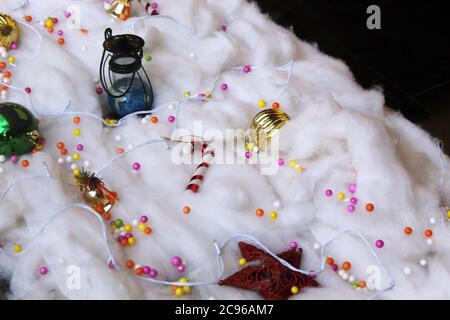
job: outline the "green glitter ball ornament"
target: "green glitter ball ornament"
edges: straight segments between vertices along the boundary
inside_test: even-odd
[[[9,157],[13,155],[21,155],[30,153],[35,146],[39,144],[40,138],[37,121],[30,111],[24,107],[15,103],[8,102],[4,103],[0,103],[0,154]]]

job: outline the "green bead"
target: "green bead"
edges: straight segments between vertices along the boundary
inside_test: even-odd
[[[29,153],[38,144],[40,139],[37,122],[31,112],[24,107],[15,103],[7,102],[5,103],[0,103],[0,154],[8,157],[14,155],[21,155]]]
[[[117,228],[121,228],[123,225],[123,221],[120,219],[116,219],[115,221],[115,225]]]
[[[145,55],[144,58],[146,62],[150,62],[152,60],[152,56],[150,55]]]
[[[356,282],[355,281],[352,285],[353,289],[357,289],[359,286],[360,285]]]

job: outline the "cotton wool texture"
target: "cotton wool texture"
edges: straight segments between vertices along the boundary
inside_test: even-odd
[[[449,161],[429,134],[386,106],[382,89],[362,89],[344,62],[321,53],[319,45],[299,40],[291,31],[277,25],[255,5],[243,0],[218,1],[196,0],[159,0],[159,14],[170,16],[189,28],[192,34],[168,19],[151,18],[136,22],[135,33],[145,40],[144,54],[152,56],[152,62],[143,62],[154,86],[155,106],[182,99],[185,90],[195,95],[211,89],[217,76],[221,75],[219,83],[228,83],[228,91],[217,89],[209,102],[194,101],[184,104],[177,115],[177,127],[191,131],[198,121],[204,130],[248,129],[253,117],[259,112],[258,100],[265,99],[269,107],[286,82],[287,72],[276,69],[293,60],[292,77],[286,91],[276,100],[291,119],[280,131],[280,156],[287,162],[273,175],[261,175],[259,165],[215,163],[210,166],[198,194],[184,191],[196,165],[175,165],[165,144],[148,145],[116,161],[100,174],[106,185],[119,194],[120,204],[112,214],[128,222],[145,213],[154,232],[148,237],[136,231],[136,246],[123,248],[108,234],[109,243],[120,268],[116,271],[108,268],[100,221],[84,210],[72,209],[54,219],[37,240],[34,247],[19,257],[0,256],[0,277],[9,282],[8,299],[262,299],[256,292],[215,285],[194,287],[191,294],[176,298],[169,286],[154,285],[142,280],[123,266],[128,258],[158,270],[158,279],[176,281],[183,275],[193,281],[217,281],[216,251],[213,242],[222,243],[236,233],[254,236],[276,253],[288,250],[290,241],[296,241],[303,250],[302,269],[319,271],[321,262],[317,244],[324,244],[343,228],[351,228],[362,232],[396,285],[382,295],[381,299],[449,299],[450,239],[441,207],[450,204],[450,181],[445,169]],[[126,148],[172,133],[173,125],[166,120],[174,111],[165,109],[157,113],[160,122],[143,124],[136,116],[118,128],[106,128],[97,120],[84,116],[76,127],[70,117],[39,117],[41,133],[47,141],[44,151],[21,157],[31,161],[27,169],[9,161],[1,165],[5,172],[0,175],[1,191],[21,175],[44,174],[42,163],[46,162],[53,179],[40,178],[23,180],[14,187],[0,203],[0,239],[2,243],[27,243],[57,210],[70,203],[82,203],[81,194],[73,182],[69,164],[58,165],[57,141],[63,141],[72,154],[79,143],[84,145],[80,161],[90,160],[92,171],[100,170],[115,154],[118,147]],[[64,31],[65,45],[58,45],[56,35],[33,23],[44,39],[37,57],[29,58],[38,45],[37,35],[21,25],[20,48],[13,52],[17,62],[13,82],[14,86],[31,88],[35,107],[41,112],[61,112],[70,100],[69,111],[89,112],[101,115],[107,96],[95,93],[105,28],[111,28],[114,34],[129,33],[131,18],[125,22],[114,20],[104,11],[102,1],[31,1],[28,8],[10,13],[18,20],[29,14],[36,20],[57,16]],[[353,234],[344,234],[326,249],[325,256],[332,256],[340,266],[345,260],[352,263],[351,273],[358,280],[367,280],[378,264],[363,241]],[[320,288],[306,288],[290,299],[364,299],[377,291],[356,290],[328,266],[318,277]],[[236,242],[224,248],[225,277],[239,270],[240,252]],[[87,34],[67,28],[63,10],[74,4],[80,9],[81,28],[88,30]],[[343,191],[349,198],[348,185],[356,182],[359,202],[353,215],[346,211],[347,202],[338,201],[336,195]],[[9,100],[31,108],[26,94],[11,91]],[[180,256],[186,264],[186,272],[182,275],[170,263],[172,256]],[[81,274],[80,285],[74,289],[70,277],[76,268]],[[289,160],[295,160],[306,169],[301,173],[289,167]],[[423,232],[427,229],[433,229],[433,244],[429,245]],[[251,73],[228,69],[246,65],[254,66]],[[390,285],[387,277],[380,273],[380,290]],[[0,12],[8,11],[15,4],[1,1]],[[376,209],[370,214],[364,208],[365,203],[373,203]],[[267,214],[262,218],[255,216],[256,208],[263,208]],[[38,273],[43,264],[50,270],[44,277]],[[134,161],[142,164],[138,173],[131,169]],[[414,232],[408,237],[402,230],[409,225]],[[133,6],[134,15],[144,14],[138,5]],[[279,212],[274,221],[268,217],[271,210]],[[333,189],[333,197],[325,197],[325,189]],[[384,240],[384,248],[376,248],[375,241]],[[184,215],[182,208],[188,205],[192,210]],[[72,135],[75,128],[82,130],[80,136]],[[404,274],[405,267],[411,269],[411,275]],[[278,199],[281,208],[273,207]],[[419,265],[426,258],[426,266]]]

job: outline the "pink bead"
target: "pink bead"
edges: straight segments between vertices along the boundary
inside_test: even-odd
[[[175,121],[175,117],[172,115],[168,117],[168,121],[171,123],[173,123]]]
[[[153,278],[155,278],[158,274],[157,270],[153,269],[151,269],[149,273],[149,276]]]
[[[278,162],[277,160],[279,166],[283,166],[285,164],[285,160],[281,158],[279,160],[278,158]]]
[[[158,7],[158,3],[154,2],[151,4],[151,8],[153,9],[157,9]]]
[[[53,18],[52,20],[54,24],[57,24],[59,20],[57,19],[59,18]]]
[[[69,18],[71,16],[71,12],[66,11],[65,14],[64,12],[65,17]]]
[[[352,197],[350,200],[350,202],[354,205],[356,205],[358,203],[358,199],[356,197]]]
[[[182,259],[178,256],[174,256],[173,258],[172,256],[171,263],[171,264],[178,267],[178,266],[182,265]]]
[[[313,271],[311,270],[309,274],[308,275],[309,278],[311,279],[315,279],[317,276],[317,274]]]
[[[32,88],[27,87],[24,89],[27,94],[30,94],[32,90],[30,89]]]
[[[377,248],[383,248],[384,246],[384,241],[382,240],[377,240],[375,244]]]
[[[338,265],[334,263],[331,265],[331,267],[333,271],[337,271],[338,269]]]
[[[39,273],[42,275],[46,275],[48,272],[48,268],[45,266],[41,266],[39,270]]]
[[[221,25],[220,29],[224,32],[228,31],[227,30],[227,26],[225,25]]]
[[[325,194],[327,197],[331,197],[333,195],[333,191],[331,189],[327,189],[325,192]]]
[[[148,221],[148,217],[144,215],[140,217],[141,224],[142,223],[147,223]]]
[[[79,151],[83,151],[84,147],[82,144],[78,144],[76,147],[77,150]]]
[[[296,249],[298,248],[298,243],[295,241],[291,241],[289,245],[290,248],[295,250]]]
[[[18,44],[15,42],[14,41],[11,45],[11,49],[12,49],[14,50],[18,48]]]
[[[19,159],[20,158],[16,155],[14,155],[11,157],[11,160],[13,163],[17,163]]]
[[[108,267],[111,269],[116,269],[116,267],[115,263],[111,260],[110,262],[109,260]]]
[[[348,188],[349,192],[354,193],[356,192],[356,184],[350,184]]]
[[[61,36],[65,33],[61,30],[58,30],[57,33],[60,37]]]
[[[101,87],[97,87],[96,89],[96,93],[99,95],[103,93],[103,89]]]
[[[245,66],[244,66],[243,70],[246,74],[247,73],[251,72],[251,66],[247,66],[249,65]]]
[[[178,267],[177,265],[177,270],[181,273],[185,271],[185,266],[183,265],[179,265]]]
[[[228,85],[226,83],[222,83],[221,85],[221,89],[224,91],[226,91],[228,89]]]
[[[201,94],[198,94],[198,98],[199,97],[203,98],[207,96],[203,93],[199,93]]]
[[[151,268],[147,266],[144,266],[143,269],[144,274],[145,274],[149,275],[151,270]]]
[[[252,154],[250,151],[248,151],[245,153],[245,157],[248,159],[251,158]]]
[[[347,210],[349,213],[353,213],[355,210],[355,206],[351,204],[347,206]]]
[[[133,237],[132,233],[126,233],[125,236],[126,239],[128,239],[132,237]]]
[[[140,170],[141,166],[140,163],[136,162],[132,165],[133,170],[137,171]]]

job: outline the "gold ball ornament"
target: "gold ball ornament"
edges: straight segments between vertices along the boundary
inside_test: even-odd
[[[130,0],[114,0],[105,8],[110,15],[115,18],[123,21],[127,19],[130,16],[131,12],[131,5]]]
[[[6,14],[0,13],[0,47],[5,47],[3,48],[9,49],[13,43],[18,41],[19,37],[19,30],[17,25],[14,19],[10,16]]]
[[[250,143],[254,143],[258,150],[263,149],[270,141],[273,136],[277,134],[278,130],[286,124],[290,118],[285,112],[280,109],[274,109],[266,109],[260,112],[256,115],[252,121],[250,128],[252,132],[250,136],[246,137],[246,146]]]

